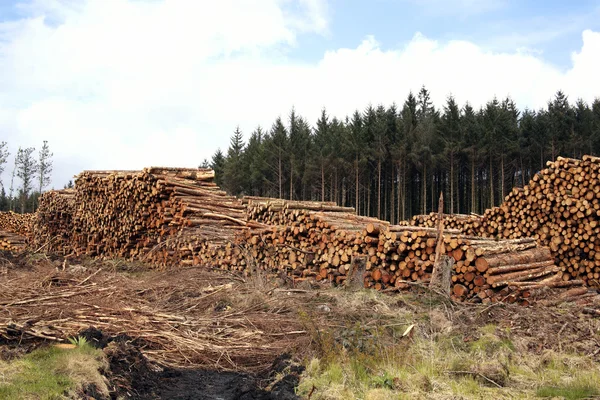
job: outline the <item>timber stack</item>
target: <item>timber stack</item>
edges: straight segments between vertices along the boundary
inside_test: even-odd
[[[75,206],[75,189],[65,189],[61,190],[53,190],[46,192],[40,197],[38,210],[35,214],[33,226],[33,242],[36,247],[51,252],[64,255],[71,253],[72,245],[73,217]]]
[[[0,250],[4,250],[14,252],[24,250],[28,244],[32,231],[33,214],[20,214],[10,211],[6,212],[0,212]]]
[[[582,160],[558,157],[556,161],[547,163],[547,167],[534,176],[525,188],[514,188],[505,199],[501,206],[488,209],[479,220],[466,221],[459,229],[465,234],[512,239],[531,237],[537,240],[539,244],[550,248],[556,264],[560,267],[562,281],[581,280],[588,286],[600,286],[600,157],[583,156]],[[414,218],[410,223],[421,226],[429,226],[436,218],[432,216],[425,221],[421,218]]]
[[[482,216],[474,214],[444,214],[444,226],[450,229],[458,230],[467,235],[474,236],[480,236]],[[425,215],[415,215],[408,221],[404,221],[400,224],[405,225],[427,227],[432,228],[437,226],[438,218],[438,213],[433,213]]]
[[[433,268],[437,231],[431,227],[391,226],[388,222],[357,215],[354,209],[329,202],[304,202],[252,197],[241,199],[229,196],[215,184],[213,170],[152,167],[139,171],[85,171],[77,177],[75,190],[56,191],[43,194],[36,222],[36,241],[48,243],[49,248],[68,254],[134,259],[158,266],[189,265],[204,265],[251,274],[259,271],[294,281],[313,280],[342,284],[347,279],[353,257],[363,256],[367,259],[363,286],[380,290],[397,290],[428,282]],[[452,295],[457,300],[480,302],[507,301],[526,302],[531,292],[548,287],[582,288],[563,283],[549,249],[528,238],[500,240],[466,235],[457,229],[444,229],[444,252],[453,259]]]
[[[487,211],[482,220],[482,234],[489,236],[511,237],[515,238],[529,236],[536,238],[539,243],[550,247],[558,265],[562,271],[562,280],[583,280],[588,286],[600,286],[600,158],[585,155],[582,160],[558,157],[556,161],[547,163],[547,168],[536,174],[526,187],[512,191],[501,206]]]
[[[248,230],[244,241],[248,254],[264,269],[274,273],[279,272],[292,277],[295,281],[308,279],[327,280],[339,284],[345,281],[351,266],[352,257],[361,255],[367,258],[364,286],[380,290],[408,289],[413,283],[429,281],[434,264],[437,229],[408,226],[390,226],[388,222],[372,218],[357,216],[352,208],[350,213],[337,210],[333,204],[310,202],[295,202],[276,199],[245,198],[244,203],[248,204],[248,215],[269,225],[264,230]],[[445,253],[453,259],[452,289],[454,299],[461,300],[489,302],[494,301],[526,301],[532,287],[541,287],[556,280],[557,267],[548,248],[537,245],[534,239],[498,240],[468,236],[455,229],[445,229],[444,234]],[[521,287],[521,282],[530,284]]]
[[[204,169],[150,167],[140,171],[85,171],[76,178],[76,191],[75,202],[77,206],[74,216],[74,240],[76,253],[97,256],[121,257],[131,259],[140,259],[162,266],[199,263],[206,260],[225,243],[234,241],[236,233],[246,228],[245,209],[235,197],[229,196],[214,183],[214,170]]]

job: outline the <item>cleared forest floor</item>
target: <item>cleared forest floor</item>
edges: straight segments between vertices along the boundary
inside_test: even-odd
[[[589,398],[600,396],[600,318],[581,314],[580,309],[567,304],[550,307],[506,305],[470,305],[453,303],[419,287],[406,294],[388,294],[366,289],[354,292],[306,283],[303,287],[281,287],[285,282],[269,282],[261,276],[249,278],[217,270],[186,268],[164,272],[149,271],[143,266],[119,261],[67,260],[36,254],[15,256],[0,254],[0,392],[11,384],[10,365],[39,348],[80,336],[99,349],[107,361],[101,369],[111,398],[242,399],[349,399],[432,398],[436,399],[517,398]],[[89,385],[80,385],[80,391],[98,398],[107,398]]]

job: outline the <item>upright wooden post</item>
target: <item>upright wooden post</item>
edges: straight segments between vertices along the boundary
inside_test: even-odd
[[[437,240],[435,257],[431,280],[430,283],[430,287],[435,288],[440,292],[449,296],[450,294],[452,265],[453,266],[455,260],[445,254],[444,236],[443,207],[443,193],[440,193],[438,212],[437,231]]]

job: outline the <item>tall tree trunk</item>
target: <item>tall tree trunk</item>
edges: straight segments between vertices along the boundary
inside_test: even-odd
[[[489,174],[490,194],[490,208],[494,207],[494,196],[493,177],[493,160],[491,154],[490,155]]]
[[[471,212],[475,212],[479,210],[476,208],[475,187],[475,151],[474,148],[472,152],[471,167]]]
[[[401,194],[402,182],[402,163],[398,161],[397,170],[398,177],[397,190],[397,201],[398,199],[397,208],[397,213],[398,221],[403,220],[404,218],[401,208],[402,206]]]
[[[279,187],[279,198],[281,199],[283,198],[282,187],[282,161],[281,156],[280,154],[278,161],[278,169]]]
[[[500,201],[504,201],[503,200],[505,197],[505,180],[504,161],[504,154],[502,154],[501,157],[501,197]]]
[[[426,172],[427,168],[425,162],[423,165],[423,177],[422,181],[423,187],[423,203],[422,210],[421,214],[425,215],[426,214],[427,196],[427,177]]]
[[[357,211],[358,212],[360,204],[359,203],[359,196],[360,192],[359,187],[359,164],[358,155],[356,155],[354,164],[355,170],[355,207]]]
[[[293,200],[293,164],[294,163],[290,162],[290,188],[289,199],[292,200]]]
[[[406,185],[406,170],[407,172],[406,157],[403,161],[402,178],[402,220],[406,220],[407,219],[406,208],[406,197],[407,199],[406,190],[407,186]]]
[[[371,180],[369,180],[367,195],[367,216],[371,216]]]
[[[450,153],[450,214],[454,214],[454,158],[454,154],[452,150]]]
[[[391,169],[391,179],[390,200],[390,221],[392,224],[396,224],[395,215],[396,206],[395,205],[395,176],[394,165],[392,162]]]
[[[377,214],[377,218],[381,219],[381,159],[378,159],[378,193]]]
[[[339,200],[339,196],[338,177],[338,170],[336,167],[334,172],[335,180],[335,200],[336,204],[340,204]]]
[[[521,178],[521,182],[522,186],[520,187],[525,187],[525,171],[523,163],[523,158],[521,154],[520,156],[520,160]]]
[[[321,201],[324,202],[325,202],[325,172],[324,163],[322,160],[321,165]]]

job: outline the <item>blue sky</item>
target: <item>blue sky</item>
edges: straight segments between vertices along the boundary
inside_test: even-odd
[[[401,49],[418,31],[430,38],[442,41],[457,40],[467,40],[494,51],[513,51],[521,47],[541,53],[544,58],[562,68],[566,68],[570,63],[571,52],[580,48],[582,43],[581,32],[586,29],[600,30],[600,0],[578,0],[574,1],[556,0],[522,0],[484,0],[480,1],[406,0],[332,0],[329,7],[330,21],[329,34],[324,36],[315,34],[303,36],[290,56],[305,60],[318,60],[326,50],[341,48],[352,48],[367,35],[374,35],[383,49]]]
[[[0,141],[7,141],[12,155],[21,146],[39,147],[46,139],[55,153],[54,181],[59,188],[82,169],[139,169],[150,165],[195,166],[220,148],[227,148],[231,132],[239,125],[246,138],[258,124],[267,130],[278,116],[286,117],[292,107],[314,124],[324,106],[331,116],[343,117],[370,104],[402,104],[410,91],[417,92],[423,84],[430,90],[434,104],[441,108],[451,93],[461,105],[467,101],[478,108],[494,97],[511,97],[521,109],[544,107],[558,89],[565,91],[572,102],[579,98],[591,103],[600,93],[600,0],[559,1],[467,0],[49,0],[0,0]],[[6,183],[6,171],[0,179]]]

